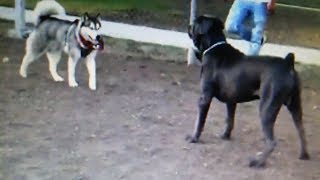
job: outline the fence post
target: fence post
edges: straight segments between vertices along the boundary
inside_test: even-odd
[[[189,24],[192,25],[194,20],[196,19],[197,13],[197,0],[191,0],[190,7],[190,17]]]
[[[201,66],[201,64],[199,60],[197,59],[194,48],[192,45],[187,49],[187,62],[188,66],[193,64],[196,65]],[[197,0],[191,0],[190,5],[190,16],[189,25],[193,25],[195,18],[196,20],[197,14]]]
[[[25,16],[25,0],[15,0],[15,30],[18,37],[19,38],[23,38],[25,34],[26,29]]]

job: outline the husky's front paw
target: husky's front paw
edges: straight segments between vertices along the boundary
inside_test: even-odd
[[[89,84],[89,88],[92,90],[96,90],[96,83],[94,82],[90,82]]]
[[[60,76],[55,76],[54,79],[55,82],[63,82],[65,80]]]
[[[78,87],[78,83],[75,81],[69,81],[69,86],[72,87]]]
[[[20,73],[19,71],[20,75],[24,78],[27,78],[27,74],[25,70],[20,69]]]

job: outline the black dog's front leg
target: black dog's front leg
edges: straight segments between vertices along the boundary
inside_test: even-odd
[[[226,120],[226,126],[224,130],[224,132],[221,137],[222,139],[229,140],[234,126],[234,120],[236,108],[236,105],[238,104],[234,103],[226,103],[227,111],[227,116],[225,122]]]
[[[198,106],[199,112],[198,116],[198,120],[196,122],[194,131],[192,136],[188,135],[187,137],[187,141],[191,142],[189,143],[194,143],[198,142],[200,136],[203,130],[205,123],[208,111],[209,110],[212,98],[211,96],[204,94],[202,94],[199,99]]]

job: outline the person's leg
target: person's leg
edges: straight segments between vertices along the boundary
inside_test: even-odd
[[[251,12],[252,11],[254,26],[252,30],[252,31],[249,50],[247,54],[250,55],[258,55],[260,51],[262,44],[263,33],[264,31],[267,20],[267,4],[265,3],[253,3]]]
[[[243,39],[249,41],[251,40],[251,31],[245,26],[244,22],[247,17],[248,17],[249,9],[250,8],[249,5],[253,2],[249,2],[241,0],[235,0],[230,10],[225,23],[225,28],[227,33],[230,33],[235,34],[239,36]]]

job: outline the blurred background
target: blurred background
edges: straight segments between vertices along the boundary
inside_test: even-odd
[[[75,1],[63,0],[58,1],[66,8],[68,14],[78,15],[84,12],[95,13],[100,12],[105,20],[123,22],[133,24],[144,25],[159,28],[169,29],[181,31],[186,31],[189,20],[190,1],[188,0],[138,0],[79,0]],[[266,30],[268,37],[268,42],[271,43],[299,46],[320,49],[320,0],[277,0],[278,4],[275,13],[269,17],[268,24]],[[225,19],[229,9],[234,0],[198,0],[198,14],[210,14]],[[14,0],[0,0],[0,6],[14,6]],[[33,9],[38,0],[27,0],[26,5],[28,9]]]

